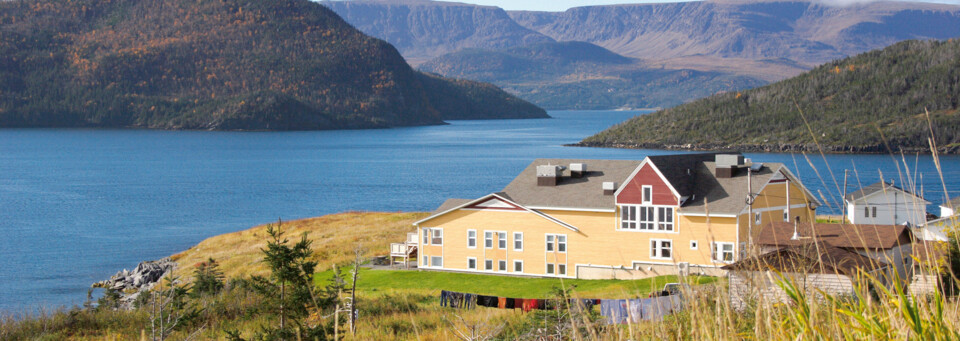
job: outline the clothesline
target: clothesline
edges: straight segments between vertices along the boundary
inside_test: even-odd
[[[589,311],[595,305],[601,305],[601,314],[608,324],[635,323],[642,321],[660,320],[665,316],[673,313],[682,310],[682,297],[678,294],[676,295],[662,296],[643,299],[572,299],[568,301],[570,307],[577,307]],[[473,309],[477,306],[504,309],[520,309],[524,312],[529,312],[533,310],[555,310],[561,308],[562,300],[552,299],[511,298],[441,290],[440,297],[440,306],[462,309]]]

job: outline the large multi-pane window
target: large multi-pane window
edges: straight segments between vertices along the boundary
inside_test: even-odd
[[[654,207],[645,206],[641,206],[639,209],[640,216],[639,223],[639,230],[646,230],[650,231],[654,230],[656,220],[655,213],[656,212]]]
[[[627,230],[656,231],[674,231],[674,207],[669,207],[630,205],[622,205],[620,212],[620,229]]]
[[[637,206],[629,205],[624,205],[621,209],[621,229],[630,230],[635,230],[637,227]]]
[[[546,251],[549,252],[557,251],[558,252],[567,252],[567,239],[566,235],[546,234]]]
[[[658,230],[663,231],[674,231],[674,221],[673,208],[669,207],[658,207]]]

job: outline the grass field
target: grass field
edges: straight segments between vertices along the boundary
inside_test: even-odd
[[[574,292],[581,298],[632,298],[647,295],[662,288],[664,284],[678,281],[677,276],[663,276],[638,280],[591,280],[544,278],[515,277],[428,271],[404,270],[374,270],[362,268],[358,282],[358,290],[368,294],[401,290],[427,294],[438,294],[440,290],[445,290],[506,297],[523,298],[548,298],[553,296],[556,288],[567,288],[574,287]],[[323,286],[331,277],[333,272],[327,271],[316,275],[317,284]],[[703,284],[715,282],[717,277],[696,277],[696,284]]]

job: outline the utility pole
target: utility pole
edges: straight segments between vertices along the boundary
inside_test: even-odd
[[[753,215],[752,206],[754,202],[754,198],[752,190],[752,168],[747,168],[747,189],[748,191],[746,201],[747,206],[748,210],[748,250],[751,250],[748,254],[752,254],[752,250],[754,246],[753,239],[753,222],[755,219]]]
[[[847,205],[845,201],[846,196],[847,184],[848,169],[844,169],[844,179],[843,190],[841,205],[842,203],[841,211],[842,215],[841,216],[841,223],[843,223],[846,216],[846,211]]]

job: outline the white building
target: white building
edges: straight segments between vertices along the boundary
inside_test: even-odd
[[[858,191],[847,195],[844,199],[847,206],[846,218],[852,223],[857,224],[900,225],[907,224],[914,227],[924,225],[926,221],[926,207],[930,202],[910,192],[888,183],[879,182],[865,187]]]

